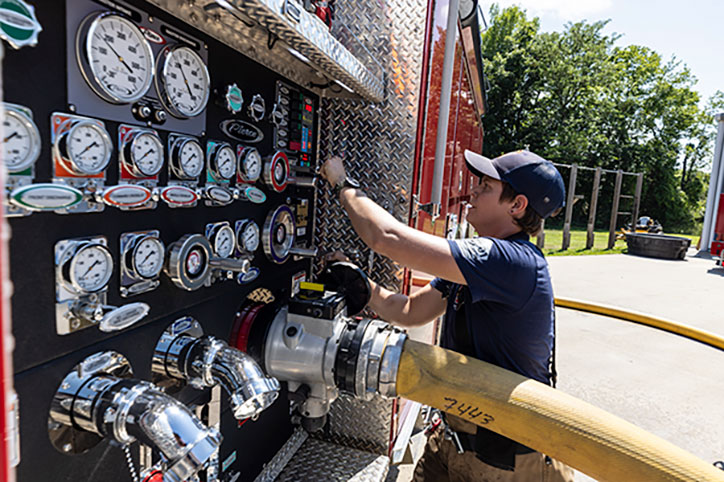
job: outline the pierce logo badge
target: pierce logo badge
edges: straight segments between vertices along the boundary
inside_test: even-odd
[[[72,187],[60,184],[32,184],[15,189],[11,194],[10,199],[11,203],[19,207],[34,211],[51,211],[61,209],[69,208],[79,203],[83,200],[83,193],[77,189]]]
[[[219,125],[220,129],[229,137],[245,143],[258,143],[264,139],[264,134],[259,128],[252,124],[244,121],[233,119],[229,119],[222,121]]]

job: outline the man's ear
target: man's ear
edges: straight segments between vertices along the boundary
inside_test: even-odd
[[[518,218],[522,216],[525,212],[527,208],[528,204],[528,200],[526,196],[522,194],[518,194],[513,200],[513,202],[510,208],[510,213],[514,218]]]

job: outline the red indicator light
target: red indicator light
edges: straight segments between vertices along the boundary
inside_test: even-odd
[[[305,107],[306,111],[311,112],[312,112],[312,106],[307,104]]]

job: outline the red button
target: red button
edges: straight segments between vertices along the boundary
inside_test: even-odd
[[[163,473],[159,471],[155,471],[143,480],[143,482],[163,482]]]

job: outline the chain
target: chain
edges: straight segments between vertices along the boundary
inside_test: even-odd
[[[139,478],[136,470],[134,465],[130,449],[130,444],[126,444],[122,446],[125,455],[128,468],[133,482],[139,482]]]

